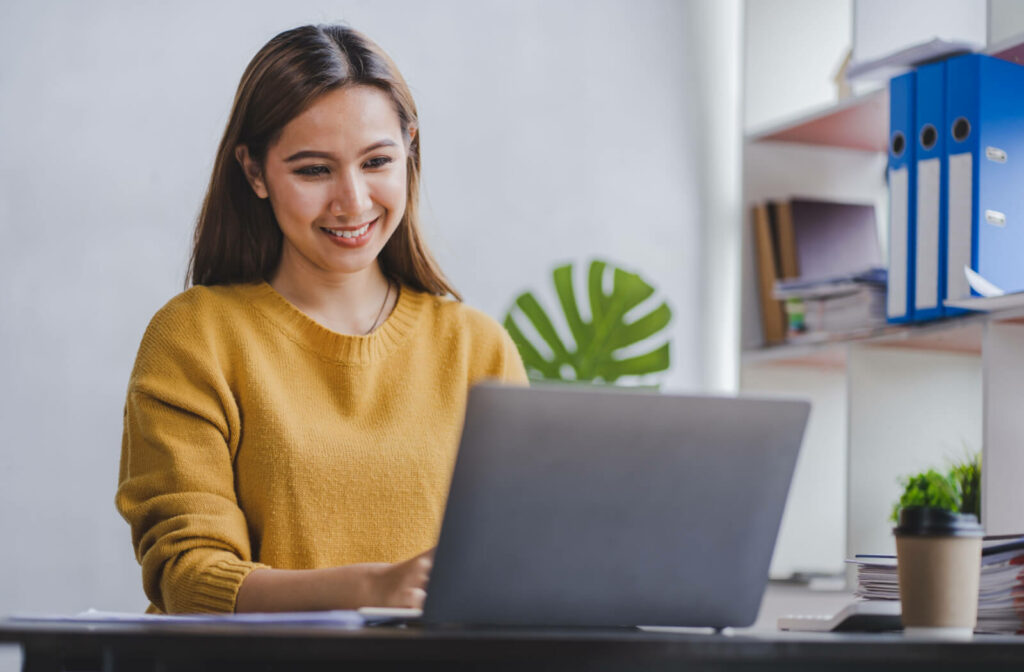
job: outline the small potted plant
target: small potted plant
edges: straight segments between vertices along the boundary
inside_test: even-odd
[[[894,509],[893,518],[898,524],[894,531],[897,549],[899,584],[902,607],[902,619],[906,631],[934,634],[970,636],[976,624],[982,529],[978,521],[980,510],[980,457],[954,465],[946,475],[932,469],[903,480],[904,491]]]
[[[904,490],[898,502],[894,505],[891,517],[892,522],[898,522],[901,509],[913,507],[926,507],[935,508],[958,514],[972,514],[980,520],[980,495],[981,461],[979,455],[974,455],[961,462],[955,463],[945,475],[931,469],[922,473],[902,479]]]

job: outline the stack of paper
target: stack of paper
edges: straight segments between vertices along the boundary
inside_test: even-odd
[[[803,311],[803,334],[789,334],[790,341],[802,340],[798,336],[813,337],[850,335],[866,329],[875,329],[886,326],[886,273],[884,269],[871,269],[865,272],[815,281],[799,281],[777,282],[774,289],[774,298],[787,301],[787,309],[791,310],[794,300],[798,300],[798,309]]]
[[[987,542],[983,551],[979,593],[978,622],[976,630],[984,632],[1024,633],[1024,564],[1024,537],[1013,540],[990,544]]]
[[[988,539],[983,544],[980,572],[977,632],[1024,634],[1024,537]],[[899,593],[896,556],[886,555],[858,555],[846,562],[857,566],[857,587],[854,595],[861,600],[899,600]]]
[[[858,555],[853,559],[846,562],[857,565],[857,587],[855,591],[855,598],[867,600],[899,600],[899,593],[896,557],[883,555]]]
[[[373,622],[358,611],[336,610],[332,611],[256,613],[213,613],[168,615],[101,611],[93,608],[75,615],[59,614],[13,614],[10,619],[18,621],[39,621],[102,624],[118,623],[127,624],[175,623],[182,624],[227,623],[254,625],[327,625],[345,628],[360,628]]]
[[[100,611],[91,608],[76,615],[58,614],[14,614],[9,618],[16,621],[85,623],[92,624],[142,624],[165,623],[193,625],[198,624],[236,624],[282,626],[324,626],[348,629],[357,629],[366,626],[389,625],[400,625],[420,619],[422,615],[421,609],[381,607],[363,607],[356,610],[337,610],[305,612],[186,614],[167,615]]]

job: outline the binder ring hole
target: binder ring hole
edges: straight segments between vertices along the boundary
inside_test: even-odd
[[[920,140],[921,144],[924,149],[929,150],[935,146],[938,136],[935,126],[931,124],[927,124],[921,129]]]
[[[971,128],[968,120],[963,117],[959,117],[954,122],[952,129],[952,133],[953,137],[957,142],[961,142],[965,140],[969,137]]]
[[[891,144],[891,151],[895,157],[900,157],[905,150],[906,140],[903,132],[898,131],[893,136]]]

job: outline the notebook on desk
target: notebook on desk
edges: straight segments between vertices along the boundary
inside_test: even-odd
[[[807,402],[669,395],[631,391],[572,387],[510,388],[483,384],[470,392],[465,424],[422,617],[423,623],[518,626],[603,626],[667,625],[723,628],[749,625],[755,620],[768,575],[769,564],[809,410]]]

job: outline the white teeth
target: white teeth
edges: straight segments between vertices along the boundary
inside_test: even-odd
[[[322,228],[322,230],[336,237],[349,238],[353,238],[361,236],[367,232],[370,226],[371,222],[356,230],[352,231],[338,231],[325,228]]]

